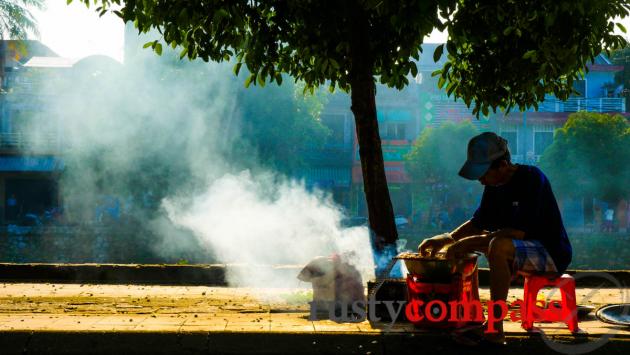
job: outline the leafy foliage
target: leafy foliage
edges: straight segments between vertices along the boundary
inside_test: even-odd
[[[303,85],[295,85],[290,82],[279,87],[240,89],[237,93],[237,104],[243,118],[240,123],[239,137],[234,144],[236,149],[232,154],[232,161],[242,160],[244,156],[250,156],[256,165],[261,163],[276,170],[290,175],[299,167],[305,164],[301,157],[304,150],[321,146],[330,132],[318,119],[325,96],[303,95]]]
[[[263,85],[268,81],[282,82],[281,72],[287,73],[296,79],[305,81],[310,89],[324,84],[349,90],[349,70],[353,65],[351,55],[353,21],[359,16],[369,21],[368,33],[361,34],[370,38],[369,48],[372,58],[363,58],[373,62],[374,74],[380,77],[382,83],[401,88],[408,83],[407,73],[417,74],[417,68],[412,58],[418,59],[422,39],[436,27],[444,28],[436,14],[440,2],[446,11],[447,1],[379,1],[371,0],[341,3],[331,0],[311,1],[307,0],[295,1],[167,1],[125,1],[123,8],[114,11],[126,22],[133,21],[140,32],[147,32],[154,28],[159,28],[164,42],[174,47],[180,45],[182,49],[181,56],[218,61],[236,57],[235,73],[245,64],[250,72],[245,84]],[[111,7],[122,4],[120,0],[102,0],[98,11],[105,11]],[[148,45],[157,51],[162,49],[156,41]],[[80,0],[89,5],[92,0]]]
[[[535,107],[548,93],[565,100],[571,94],[573,81],[581,77],[584,66],[602,51],[623,47],[626,42],[622,36],[613,34],[614,27],[624,28],[611,19],[629,15],[630,5],[624,0],[581,0],[471,1],[467,0],[391,1],[363,0],[338,2],[330,0],[270,1],[146,1],[128,0],[120,7],[122,0],[100,0],[97,10],[103,13],[111,8],[125,21],[133,21],[142,33],[158,28],[166,45],[182,48],[181,56],[218,61],[236,58],[235,73],[245,64],[249,71],[245,84],[263,85],[267,82],[282,82],[282,72],[307,83],[309,90],[324,84],[350,90],[350,72],[357,64],[351,50],[357,41],[357,27],[362,19],[369,24],[359,29],[359,35],[368,38],[367,56],[363,58],[380,82],[391,87],[401,88],[408,84],[408,75],[417,75],[417,67],[414,60],[419,58],[423,38],[435,28],[449,31],[449,40],[432,54],[435,61],[447,52],[448,60],[442,69],[434,73],[440,76],[439,86],[446,88],[448,94],[473,106],[473,113],[487,115],[490,110]],[[163,49],[157,40],[146,44],[159,53]],[[88,5],[92,0],[81,0]]]
[[[618,115],[613,115],[583,112],[570,115],[564,126],[555,132],[554,141],[542,155],[540,164],[542,168],[549,176],[556,191],[561,195],[575,197],[594,197],[609,201],[615,201],[621,198],[630,196],[630,187],[627,183],[630,179],[630,125],[625,117]]]
[[[0,0],[0,39],[26,39],[29,32],[36,34],[38,34],[37,24],[29,9],[29,8],[44,9],[45,0]]]
[[[530,107],[536,108],[548,93],[562,100],[567,99],[572,92],[573,81],[583,77],[581,70],[601,52],[623,47],[626,42],[622,36],[613,34],[615,23],[612,19],[616,16],[628,16],[630,6],[626,0],[614,1],[585,0],[470,1],[459,0],[457,10],[447,25],[450,37],[446,44],[449,60],[437,74],[441,77],[440,86],[446,88],[448,94],[464,100],[468,106],[472,104],[474,113],[487,115],[490,109],[504,108],[509,111],[516,106],[523,110]],[[616,25],[625,32],[621,24]]]

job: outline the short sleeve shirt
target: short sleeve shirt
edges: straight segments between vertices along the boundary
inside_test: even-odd
[[[471,220],[474,226],[482,230],[493,231],[505,228],[513,228],[525,232],[525,239],[538,240],[543,244],[556,264],[558,271],[563,272],[571,262],[572,254],[572,248],[567,235],[556,200],[547,177],[537,167],[517,164],[517,169],[508,183],[500,186],[486,186],[484,190],[480,205]]]

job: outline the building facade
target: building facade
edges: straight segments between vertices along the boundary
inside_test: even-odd
[[[60,205],[57,177],[63,168],[63,161],[59,156],[61,137],[58,122],[49,108],[56,96],[55,91],[47,89],[46,81],[53,78],[44,72],[59,74],[71,67],[70,61],[59,57],[51,50],[37,41],[2,41],[0,55],[4,57],[4,74],[0,99],[0,223],[24,223],[23,218],[29,215],[42,215]]]
[[[68,83],[71,76],[77,77],[94,75],[89,71],[99,67],[104,71],[109,67],[122,65],[113,59],[103,56],[90,56],[77,61],[61,57],[39,42],[30,41],[3,41],[1,47],[5,65],[0,96],[0,224],[22,224],[30,222],[23,220],[26,215],[44,217],[59,212],[63,203],[58,179],[65,167],[64,154],[70,148],[70,142],[64,138],[64,106],[68,104],[64,86],[59,83]]]

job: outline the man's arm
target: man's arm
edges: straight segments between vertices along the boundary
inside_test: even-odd
[[[486,250],[489,242],[495,237],[507,237],[517,239],[523,239],[526,234],[522,231],[511,228],[507,228],[492,232],[485,231],[475,226],[470,219],[450,233],[446,233],[423,241],[418,248],[419,252],[423,255],[427,255],[427,250],[431,250],[430,256],[432,257],[441,249],[446,246],[451,245],[451,247],[456,246],[450,253],[461,250],[466,252],[470,250]]]
[[[473,224],[471,220],[468,220],[454,230],[450,234],[454,241],[457,241],[466,237],[482,235],[487,234],[488,232],[478,228]]]
[[[522,240],[525,236],[525,232],[521,230],[513,228],[504,228],[488,234],[488,237],[493,238],[498,237],[502,237]]]
[[[419,253],[423,255],[429,255],[430,257],[434,257],[436,253],[444,247],[456,243],[461,239],[472,236],[477,236],[485,232],[483,231],[473,225],[471,221],[469,220],[450,233],[445,233],[422,241],[418,248]],[[431,253],[427,253],[430,249]]]
[[[525,235],[525,232],[511,228],[506,228],[493,232],[489,233],[485,231],[481,234],[463,237],[452,243],[451,243],[447,250],[446,257],[451,258],[459,254],[475,251],[480,252],[487,253],[490,241],[494,238],[502,238],[523,239]]]
[[[505,228],[492,232],[490,232],[480,229],[473,224],[471,220],[468,220],[458,227],[452,232],[450,234],[454,241],[458,241],[464,238],[475,236],[483,236],[487,237],[491,239],[497,237],[504,237],[516,239],[524,239],[525,235],[525,232],[518,229],[512,228]]]

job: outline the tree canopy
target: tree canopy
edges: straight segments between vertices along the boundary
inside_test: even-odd
[[[237,93],[237,105],[242,119],[238,126],[239,138],[235,143],[236,149],[232,154],[231,159],[235,161],[242,160],[244,156],[249,156],[253,155],[252,160],[285,174],[292,175],[297,169],[306,163],[301,159],[305,150],[319,147],[324,143],[331,131],[322,124],[319,118],[323,98],[314,96],[305,97],[302,93],[303,85],[298,85],[290,82],[278,87],[241,89]]]
[[[553,143],[546,149],[541,158],[540,165],[552,182],[554,188],[560,196],[597,198],[608,201],[615,201],[621,198],[630,196],[630,187],[627,183],[630,179],[630,125],[625,117],[618,115],[613,115],[585,112],[571,114],[564,126],[555,132]]]
[[[613,33],[615,26],[626,32],[622,24],[613,22],[613,17],[629,15],[630,4],[623,0],[541,0],[489,2],[462,0],[403,1],[358,0],[341,2],[329,0],[311,1],[173,1],[165,2],[127,0],[116,13],[125,21],[134,22],[139,32],[145,33],[155,28],[160,29],[161,37],[149,45],[160,54],[163,42],[174,47],[181,46],[181,56],[221,61],[237,57],[236,72],[245,64],[250,72],[245,85],[269,82],[282,83],[282,72],[290,74],[293,78],[305,81],[310,88],[324,85],[350,90],[350,69],[357,66],[351,47],[357,43],[357,36],[365,37],[368,56],[362,59],[372,68],[371,72],[381,83],[400,88],[408,84],[409,74],[417,75],[416,61],[421,54],[422,39],[434,29],[449,31],[448,41],[431,54],[437,60],[445,53],[448,57],[446,64],[438,73],[448,93],[474,106],[474,113],[491,109],[536,106],[548,93],[565,100],[571,94],[572,82],[580,77],[587,63],[599,53],[625,45],[624,37]],[[101,6],[96,10],[103,11],[121,4],[122,0],[100,0]],[[356,28],[360,20],[365,20],[362,27]],[[80,0],[88,4],[95,0]]]
[[[602,51],[623,46],[626,42],[622,36],[614,34],[615,18],[628,16],[630,7],[626,0],[534,0],[482,1],[460,0],[355,0],[341,1],[325,0],[265,1],[239,0],[233,1],[79,0],[87,4],[98,3],[97,11],[104,13],[112,9],[124,22],[133,22],[141,34],[157,29],[161,37],[147,44],[160,54],[163,44],[181,48],[181,57],[220,61],[236,59],[234,70],[237,74],[244,64],[250,73],[244,84],[282,83],[282,72],[304,82],[310,90],[322,85],[350,91],[359,147],[370,226],[379,240],[392,245],[397,238],[392,205],[389,196],[376,115],[375,80],[392,87],[403,88],[418,71],[415,60],[420,57],[422,40],[435,29],[449,31],[447,43],[431,54],[436,61],[445,53],[449,56],[443,68],[434,74],[440,75],[439,86],[446,88],[447,93],[473,107],[473,114],[487,114],[489,110],[536,107],[546,94],[555,94],[559,99],[567,98],[572,89],[572,81],[579,76],[586,63]]]
[[[29,32],[37,35],[38,31],[37,24],[29,9],[36,8],[41,10],[44,6],[44,0],[0,0],[0,40],[12,39],[21,40],[26,39]],[[0,43],[0,92],[2,92],[4,81],[4,75],[6,55],[5,43]],[[16,48],[18,53],[25,51],[24,45]]]

